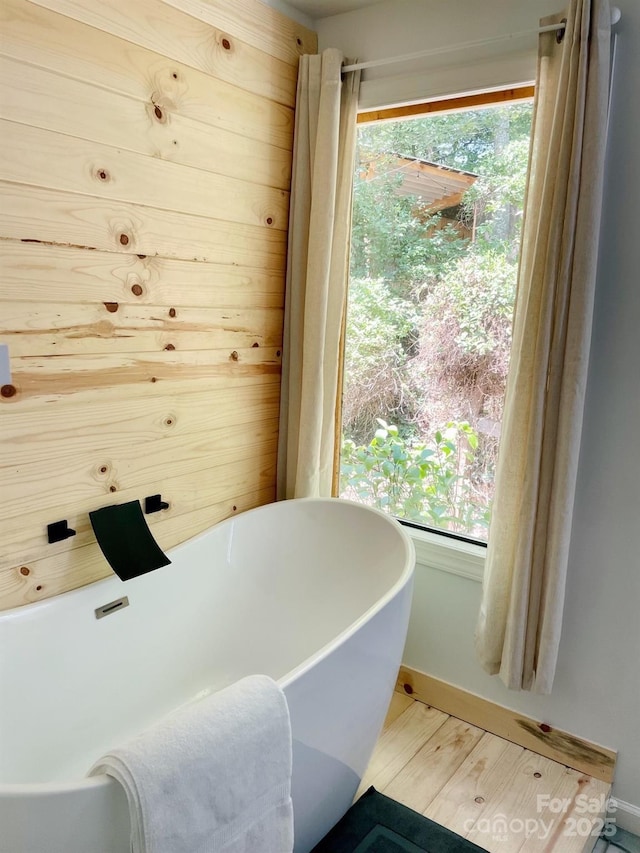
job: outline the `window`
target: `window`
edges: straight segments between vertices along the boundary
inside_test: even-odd
[[[531,100],[519,102],[361,125],[358,136],[344,376],[340,481],[340,496],[376,506],[412,524],[486,543],[508,363],[532,109]]]

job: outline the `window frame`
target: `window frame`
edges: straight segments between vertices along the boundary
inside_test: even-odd
[[[487,544],[462,535],[423,526],[405,519],[397,519],[409,534],[414,544],[417,564],[482,583],[487,549]],[[413,118],[440,113],[475,109],[495,105],[506,105],[534,99],[535,87],[529,83],[520,85],[463,95],[425,101],[420,103],[374,110],[361,110],[356,117],[359,125]],[[340,437],[342,433],[342,394],[343,390],[346,316],[345,312],[341,334],[339,369],[338,398],[336,410],[336,437],[334,459],[334,495],[339,495],[340,449]]]
[[[486,543],[474,542],[469,539],[447,535],[447,531],[437,531],[433,529],[421,528],[410,524],[401,519],[397,519],[409,534],[414,544],[416,555],[416,562],[421,565],[479,582],[483,580],[487,547]]]

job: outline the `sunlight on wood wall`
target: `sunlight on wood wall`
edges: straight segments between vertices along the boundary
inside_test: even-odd
[[[147,517],[160,546],[167,549],[234,513],[274,500],[288,199],[298,55],[317,51],[315,34],[256,0],[149,0],[112,4],[95,0],[4,0],[1,8],[0,185],[0,342],[10,345],[12,379],[0,395],[0,610],[31,602],[89,583],[112,573],[94,540],[87,513],[100,507],[160,492],[170,509]],[[66,518],[77,536],[49,546],[46,524]]]

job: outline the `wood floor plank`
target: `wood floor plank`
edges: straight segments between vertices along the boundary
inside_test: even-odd
[[[483,731],[451,716],[427,741],[399,773],[383,788],[383,792],[388,796],[419,812],[424,812],[482,737]]]
[[[448,717],[441,712],[420,703],[416,702],[396,719],[380,736],[370,763],[359,790],[359,794],[371,785],[382,791],[439,728],[447,721]]]
[[[589,853],[603,828],[606,815],[606,805],[611,786],[607,783],[593,778],[570,768],[565,769],[552,793],[552,801],[550,805],[540,804],[540,826],[527,838],[519,853],[545,853],[550,850],[560,853]]]
[[[437,708],[448,714],[468,721],[481,728],[542,755],[565,766],[569,766],[608,783],[612,783],[616,760],[616,751],[581,738],[542,721],[524,715],[422,672],[402,665],[398,676],[396,689],[407,689],[415,699]]]
[[[482,811],[472,830],[465,835],[468,839],[491,853],[519,853],[527,839],[526,835],[527,827],[538,823],[542,816],[539,806],[539,797],[550,796],[565,772],[565,767],[548,759],[525,750],[517,761],[504,776],[502,784],[486,802]],[[535,824],[526,824],[531,820]]]
[[[405,712],[408,708],[412,706],[414,701],[410,696],[394,691],[383,727],[383,730],[389,728],[401,714]]]
[[[513,765],[520,757],[524,749],[490,733],[484,733],[481,739],[424,812],[427,817],[461,835],[466,835],[473,826],[481,813],[485,803],[501,784],[505,774],[505,768]]]
[[[598,831],[603,829],[610,784],[530,751],[505,739],[446,715],[430,736],[416,749],[415,733],[420,732],[419,715],[435,709],[396,691],[372,762],[358,793],[373,784],[386,795],[414,809],[492,853],[591,853]],[[420,802],[430,798],[430,802],[422,809]],[[472,730],[472,744],[465,730]],[[416,711],[416,706],[422,706],[425,711]]]

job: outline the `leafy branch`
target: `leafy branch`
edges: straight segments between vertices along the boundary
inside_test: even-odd
[[[476,489],[469,474],[478,450],[478,437],[468,422],[450,422],[435,432],[430,441],[414,441],[403,438],[396,426],[378,418],[379,427],[368,445],[358,445],[350,439],[343,437],[341,459],[341,496],[355,499],[385,511],[399,518],[409,519],[423,524],[479,536],[488,528],[490,512],[486,504],[486,497]]]

